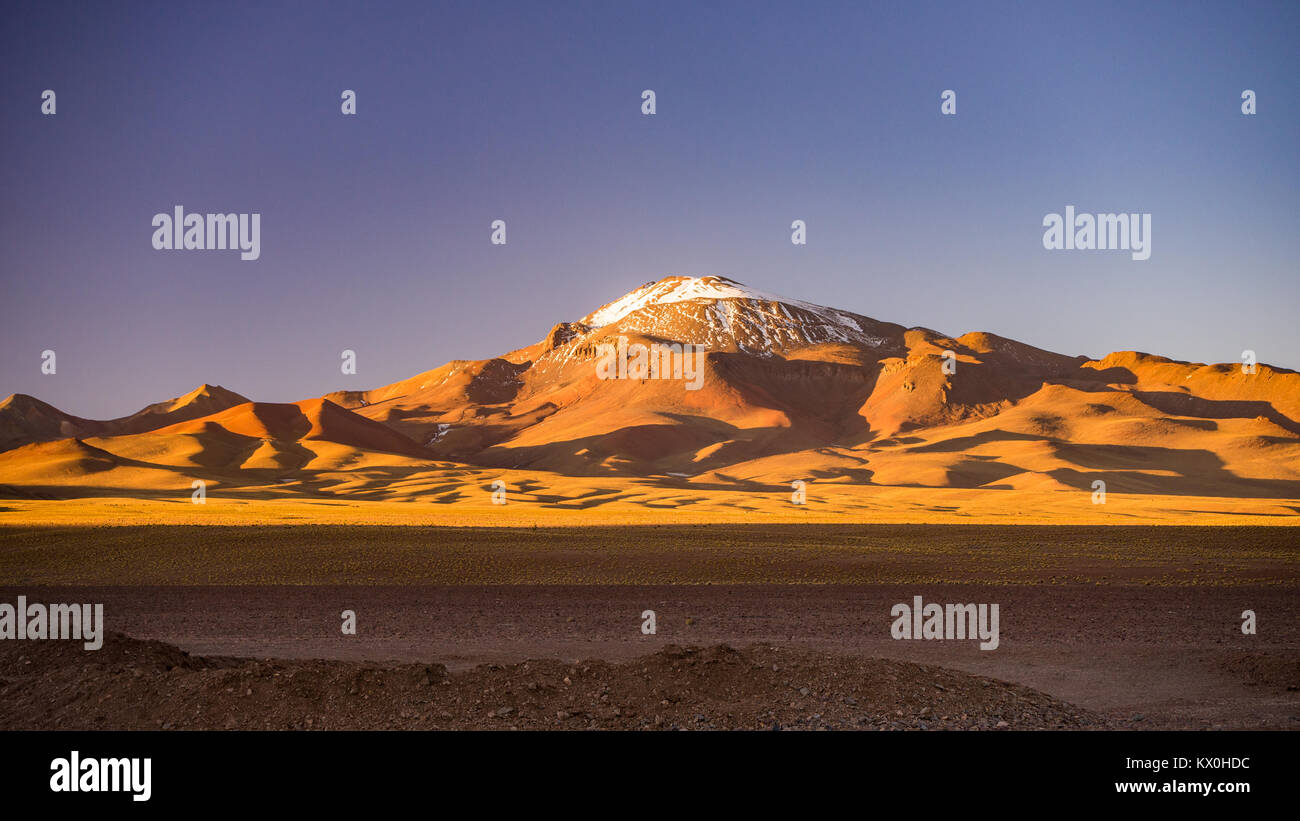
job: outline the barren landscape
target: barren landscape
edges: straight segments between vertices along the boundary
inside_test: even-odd
[[[299,527],[9,527],[0,532],[0,598],[104,603],[108,629],[120,635],[95,654],[64,643],[4,642],[1,726],[12,728],[299,728],[1008,729],[1098,728],[1179,729],[1300,729],[1300,546],[1293,527],[762,526],[558,528]],[[890,638],[890,607],[917,595],[929,601],[999,603],[1002,615],[1000,647],[982,652],[973,641],[901,641]],[[1248,608],[1259,614],[1258,635],[1242,635],[1240,616]],[[357,636],[340,634],[340,613],[357,613]],[[656,611],[656,634],[640,632],[646,609]]]
[[[113,420],[84,419],[22,394],[0,404],[0,594],[104,604],[111,639],[96,654],[16,640],[0,646],[0,726],[8,728],[877,728],[881,729],[1300,728],[1300,373],[1265,365],[1187,363],[1136,351],[1068,357],[985,332],[951,336],[765,293],[723,277],[669,277],[642,286],[575,321],[558,322],[544,340],[487,360],[452,362],[385,386],[286,403],[257,402],[214,384]],[[996,651],[967,640],[892,639],[891,607],[912,600],[998,605],[1002,630]],[[612,373],[596,363],[631,346],[696,356],[694,375],[627,360]],[[356,635],[342,633],[342,612],[356,613]],[[656,631],[642,632],[645,611],[655,611]],[[1255,633],[1242,632],[1246,611],[1256,613]]]

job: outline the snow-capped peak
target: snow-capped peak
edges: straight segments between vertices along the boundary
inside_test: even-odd
[[[724,277],[673,276],[647,284],[589,314],[578,323],[590,331],[609,328],[618,332],[641,333],[698,345],[713,350],[735,350],[765,355],[812,344],[839,342],[878,346],[886,342],[878,332],[881,324],[849,312],[770,294]]]
[[[671,276],[656,282],[651,282],[602,307],[580,321],[591,328],[598,328],[615,323],[635,311],[650,305],[697,301],[709,301],[737,299],[784,303],[817,313],[830,312],[838,314],[843,312],[761,291],[724,277],[714,276],[695,277],[685,276]]]

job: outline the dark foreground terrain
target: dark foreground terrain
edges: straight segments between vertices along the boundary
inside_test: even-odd
[[[517,585],[436,587],[160,587],[0,588],[0,601],[101,602],[109,630],[126,632],[91,653],[76,642],[0,641],[0,728],[286,728],[730,727],[999,728],[1124,727],[1159,729],[1300,729],[1300,598],[1294,588],[1164,588],[1133,586],[816,586],[812,585],[580,586]],[[915,595],[934,602],[997,602],[1000,609],[1000,646],[984,652],[972,641],[909,641],[890,638],[890,607]],[[1238,615],[1248,607],[1258,613],[1259,635],[1243,636]],[[340,632],[342,611],[356,613],[357,635]],[[656,611],[656,635],[641,633],[643,611]]]
[[[69,643],[12,643],[0,653],[0,729],[1039,729],[1087,729],[1114,726],[1103,717],[1027,688],[949,670],[904,662],[843,657],[793,649],[667,646],[648,656],[620,663],[539,661],[483,666],[452,675],[441,664],[372,664],[337,661],[273,661],[191,656],[172,646],[113,634],[92,658]]]
[[[0,641],[0,728],[782,728],[1001,728],[1300,729],[1300,531],[1294,528],[787,526],[542,529],[541,528],[158,527],[0,527],[0,602],[102,603],[111,641],[92,653],[76,642]],[[999,647],[984,652],[971,640],[911,641],[891,638],[891,608],[918,595],[933,603],[996,603],[1000,610]],[[344,610],[356,614],[356,635],[341,631]],[[1243,612],[1255,613],[1256,633],[1242,634]],[[646,610],[655,612],[656,633],[642,633]]]

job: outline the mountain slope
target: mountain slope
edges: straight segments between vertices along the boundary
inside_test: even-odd
[[[66,414],[51,405],[25,394],[12,394],[0,402],[0,451],[9,450],[27,444],[77,436],[92,430],[96,430],[99,423]]]

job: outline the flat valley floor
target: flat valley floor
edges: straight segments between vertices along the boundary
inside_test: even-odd
[[[1300,530],[1289,527],[878,525],[669,525],[475,528],[331,525],[90,527],[0,524],[0,601],[102,602],[110,636],[102,650],[87,653],[78,642],[0,641],[0,728],[785,729],[1300,729]],[[894,640],[890,608],[916,596],[928,603],[998,603],[1000,646],[985,652],[972,640]],[[340,632],[344,610],[356,613],[357,635]],[[1255,612],[1257,634],[1242,634],[1242,612]],[[641,632],[646,610],[655,611],[656,634]]]

